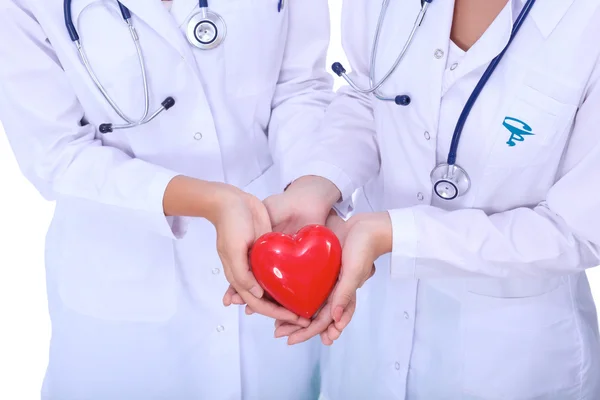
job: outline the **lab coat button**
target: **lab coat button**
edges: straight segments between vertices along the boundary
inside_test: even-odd
[[[417,199],[420,201],[423,201],[424,200],[424,196],[423,193],[419,192],[417,195]]]
[[[212,270],[212,274],[214,275],[218,275],[220,273],[220,269],[219,268],[215,268]]]
[[[455,63],[451,65],[450,70],[452,70],[452,71],[456,69],[458,67],[458,63]]]
[[[223,332],[225,328],[223,327],[225,326],[220,325],[219,326],[218,325],[216,329],[217,331],[218,332]]]
[[[444,51],[440,49],[437,49],[434,53],[435,58],[437,59],[441,59],[444,55]]]
[[[396,362],[395,364],[395,368],[396,370],[400,370],[400,366],[401,367],[399,362]]]
[[[429,141],[431,137],[430,138],[430,133],[427,131],[425,131],[424,134],[425,139]]]
[[[194,135],[194,139],[197,140],[201,140],[203,136],[202,135],[200,132],[196,132]]]
[[[409,319],[409,315],[408,312],[404,312],[404,318],[408,320]]]

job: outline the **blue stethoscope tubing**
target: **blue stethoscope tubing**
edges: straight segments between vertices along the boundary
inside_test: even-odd
[[[455,127],[446,163],[439,164],[431,171],[431,176],[434,192],[438,197],[444,200],[452,200],[464,195],[469,191],[471,184],[470,179],[466,171],[456,163],[458,149],[462,133],[469,115],[479,96],[507,51],[537,0],[528,0],[515,21],[508,43],[499,55],[492,60],[480,79],[463,108]],[[411,44],[417,30],[421,25],[424,19],[426,11],[433,0],[421,0],[421,9],[407,40],[404,45],[401,52],[392,66],[380,81],[376,81],[374,74],[378,45],[384,19],[390,0],[384,0],[376,30],[371,56],[369,79],[369,87],[365,89],[356,84],[347,74],[341,63],[337,62],[332,65],[332,69],[335,74],[344,78],[353,89],[364,94],[373,94],[377,99],[385,101],[392,101],[401,106],[408,106],[411,102],[410,97],[405,94],[391,97],[380,94],[379,90],[397,68]]]
[[[515,21],[509,40],[504,48],[490,63],[481,77],[466,103],[460,115],[454,130],[446,163],[439,164],[432,171],[430,176],[433,186],[434,193],[441,199],[446,200],[453,200],[466,194],[469,190],[471,186],[471,180],[466,170],[456,163],[458,149],[462,133],[468,117],[481,93],[510,46],[534,5],[536,0],[528,0],[519,15]]]
[[[528,0],[515,22],[508,42],[502,52],[491,61],[466,103],[456,124],[447,160],[448,165],[453,165],[456,163],[458,147],[462,132],[469,115],[477,99],[495,70],[506,53],[509,47],[526,19],[536,0]]]
[[[116,129],[126,129],[142,125],[151,121],[164,111],[169,109],[175,105],[175,99],[170,96],[165,99],[157,110],[148,117],[150,98],[146,70],[143,53],[139,41],[139,37],[132,21],[131,11],[119,1],[115,0],[118,5],[123,19],[127,25],[136,48],[143,82],[145,108],[141,118],[130,118],[122,111],[106,90],[94,72],[88,59],[75,26],[73,22],[71,0],[64,0],[64,20],[69,36],[76,47],[81,61],[97,88],[113,109],[126,123],[120,125],[109,123],[99,124],[99,131],[104,134],[112,132]],[[224,20],[220,15],[209,8],[208,0],[198,0],[199,11],[189,18],[186,33],[189,43],[201,50],[210,50],[219,46],[225,39],[227,35],[227,27]],[[278,0],[278,12],[282,11],[286,0]]]

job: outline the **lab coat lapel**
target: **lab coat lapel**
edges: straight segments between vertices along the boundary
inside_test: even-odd
[[[168,44],[176,49],[182,57],[188,60],[193,60],[189,46],[183,34],[179,29],[173,18],[162,4],[160,0],[120,0],[123,5],[130,9],[134,19],[137,18],[141,20],[147,25],[161,36]]]
[[[415,55],[418,59],[417,65],[421,65],[426,66],[426,70],[417,72],[426,78],[420,79],[423,86],[422,90],[429,95],[428,106],[423,107],[420,111],[424,120],[430,121],[431,129],[437,130],[439,119],[439,113],[441,101],[443,94],[443,84],[444,72],[446,68],[446,59],[450,41],[450,37],[454,7],[454,0],[450,1],[434,2],[428,11],[422,26],[422,36],[416,39],[420,44],[420,48],[424,50]],[[437,59],[441,53],[443,58]]]
[[[536,2],[531,10],[531,15],[543,36],[547,38],[553,31],[570,8],[574,0],[538,0]],[[519,0],[524,4],[526,0]]]

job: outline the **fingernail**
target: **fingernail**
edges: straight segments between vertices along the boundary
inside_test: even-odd
[[[334,311],[332,316],[335,322],[339,322],[343,314],[344,308],[341,306],[337,306],[334,310]]]
[[[249,290],[251,294],[257,298],[262,298],[263,294],[263,290],[259,287],[258,286],[254,286]]]

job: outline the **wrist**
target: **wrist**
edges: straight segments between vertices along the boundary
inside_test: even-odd
[[[291,183],[286,189],[286,193],[299,194],[308,199],[310,199],[312,204],[317,203],[329,210],[341,199],[341,192],[334,183],[327,179],[316,175],[306,175],[308,176],[303,176]]]
[[[354,223],[361,225],[360,229],[363,229],[369,232],[369,236],[370,246],[373,252],[373,258],[375,259],[385,254],[392,252],[393,244],[393,233],[391,220],[389,214],[386,212],[372,212],[368,213],[358,214],[350,219],[356,219]]]
[[[202,217],[208,219],[211,223],[215,223],[239,190],[233,186],[218,182],[213,182],[182,176],[175,176],[168,185],[164,195],[163,204],[165,215],[170,216],[179,216]]]

